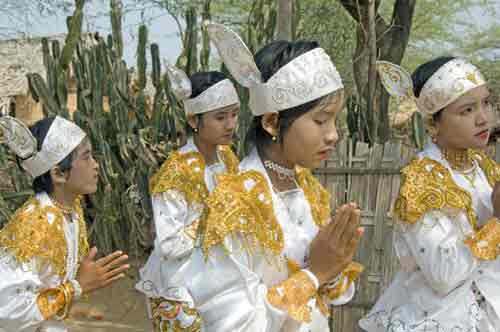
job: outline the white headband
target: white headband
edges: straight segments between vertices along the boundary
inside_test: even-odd
[[[167,65],[167,72],[171,83],[172,89],[177,99],[183,101],[185,113],[188,114],[200,114],[212,111],[233,105],[238,105],[240,104],[238,95],[233,84],[229,79],[225,79],[217,83],[210,87],[195,98],[190,98],[192,91],[191,81],[183,71],[173,66]]]
[[[40,151],[37,150],[37,141],[28,128],[19,120],[13,117],[8,116],[4,116],[0,118],[0,129],[2,129],[4,138],[8,146],[16,155],[22,159],[21,166],[31,175],[35,178],[42,175],[50,170],[70,154],[83,140],[86,136],[85,132],[72,122],[61,117],[56,116],[44,140]]]
[[[413,100],[419,112],[426,116],[432,115],[454,102],[461,96],[473,89],[486,84],[485,80],[478,68],[463,59],[458,58],[449,61],[437,70],[428,80],[424,85],[418,98],[414,94],[413,82],[410,74],[405,70],[399,66],[385,61],[377,61],[377,68],[382,83],[390,95],[397,97]]]
[[[327,95],[343,88],[342,82],[338,71],[325,51],[320,48],[314,49],[296,58],[284,66],[265,83],[263,83],[261,74],[255,63],[253,56],[241,38],[232,30],[220,24],[212,23],[207,23],[208,34],[216,46],[226,66],[236,80],[242,85],[248,88],[250,96],[249,105],[253,114],[257,116],[267,113],[274,113],[301,105]]]

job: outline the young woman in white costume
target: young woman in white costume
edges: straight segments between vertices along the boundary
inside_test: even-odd
[[[249,133],[249,140],[253,145],[251,151],[240,164],[238,173],[221,176],[217,186],[208,199],[208,213],[202,224],[202,248],[194,251],[189,265],[184,272],[185,283],[202,318],[203,331],[218,332],[265,332],[328,331],[327,317],[329,304],[340,305],[349,301],[354,295],[354,280],[362,269],[361,265],[351,262],[363,230],[359,228],[359,211],[354,203],[339,207],[333,222],[330,215],[330,196],[308,169],[317,167],[328,158],[338,139],[334,121],[343,107],[343,86],[337,70],[324,50],[315,42],[273,42],[261,49],[254,58],[237,34],[220,24],[208,23],[208,31],[225,64],[238,82],[249,88],[251,109],[255,117]]]
[[[95,247],[89,250],[85,221],[80,202],[81,195],[94,193],[97,189],[98,175],[98,165],[92,155],[92,148],[85,134],[76,124],[61,117],[50,117],[39,121],[29,129],[20,121],[8,116],[0,117],[0,130],[9,147],[19,157],[21,167],[34,178],[33,185],[35,195],[22,206],[0,232],[0,332],[67,332],[64,320],[68,317],[72,304],[81,297],[124,277],[124,273],[129,267],[125,261],[129,258],[120,251],[96,260],[97,251]]]
[[[500,167],[482,151],[487,145],[494,115],[486,82],[478,69],[464,59],[448,57],[440,57],[420,66],[411,76],[400,67],[386,62],[379,62],[378,68],[381,79],[390,94],[412,101],[424,117],[428,132],[431,138],[425,148],[402,172],[402,181],[399,195],[394,208],[395,226],[394,247],[402,267],[390,286],[386,289],[369,314],[360,321],[360,326],[367,331],[435,332],[487,332],[500,331],[500,263],[498,259],[498,246],[500,242],[500,194],[498,190],[493,190],[500,179]]]
[[[201,320],[193,304],[192,299],[179,276],[188,264],[192,250],[196,244],[199,222],[205,208],[205,201],[209,192],[213,190],[218,175],[237,171],[238,160],[229,146],[232,142],[237,123],[239,108],[239,99],[233,84],[221,72],[203,72],[197,73],[188,78],[185,73],[175,67],[168,67],[169,76],[174,91],[178,99],[183,101],[188,123],[189,136],[187,143],[177,151],[173,152],[150,181],[156,237],[154,250],[141,272],[136,288],[147,296],[148,311],[152,320],[154,331],[169,332],[191,332],[200,331]]]

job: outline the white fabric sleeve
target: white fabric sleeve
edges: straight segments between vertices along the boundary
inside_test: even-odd
[[[184,232],[185,228],[189,226],[196,219],[194,215],[195,211],[189,211],[188,204],[181,193],[175,190],[170,190],[152,197],[152,203],[156,235],[156,244],[159,246],[161,255],[167,258],[179,258],[188,254],[192,251],[195,241]]]
[[[39,276],[34,268],[36,264],[33,262],[29,264],[18,265],[11,254],[0,254],[0,330],[8,331],[33,332],[37,330],[45,321],[38,307],[37,300],[42,283]]]
[[[465,214],[460,213],[453,217],[447,215],[434,211],[424,215],[422,220],[417,223],[401,234],[403,241],[396,241],[396,248],[400,257],[405,255],[406,250],[413,257],[416,264],[421,270],[430,287],[440,294],[445,295],[469,278],[477,266],[478,262],[464,242],[466,235],[468,222]],[[403,248],[405,244],[408,248]]]
[[[267,292],[268,288],[262,281],[257,273],[253,271],[251,258],[242,247],[239,240],[226,238],[226,248],[219,246],[213,247],[210,251],[210,255],[206,260],[201,250],[196,249],[191,256],[190,266],[187,270],[185,281],[203,321],[204,331],[231,332],[272,332],[279,331],[287,317],[287,313],[270,305],[267,300]]]

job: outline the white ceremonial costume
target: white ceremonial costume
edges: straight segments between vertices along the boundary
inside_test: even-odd
[[[408,166],[404,190],[408,190],[408,194],[417,196],[414,200],[419,205],[408,208],[401,206],[401,216],[396,212],[401,220],[396,220],[394,247],[402,267],[369,314],[360,321],[360,327],[371,332],[399,331],[404,332],[467,332],[471,331],[486,332],[500,331],[500,261],[497,257],[497,247],[500,242],[500,226],[496,220],[492,220],[493,210],[491,201],[492,185],[500,179],[500,167],[483,154],[475,154],[473,174],[463,174],[452,169],[435,144],[429,143],[423,152],[418,155],[418,159]],[[424,185],[418,183],[417,178],[430,180]],[[487,227],[479,234],[481,227]],[[483,302],[477,297],[485,297]]]
[[[79,198],[68,215],[52,201],[48,194],[43,192],[37,194],[26,202],[13,216],[0,232],[0,332],[63,332],[67,331],[63,321],[68,315],[72,303],[81,296],[81,287],[75,279],[81,258],[87,255],[89,247],[85,222]],[[40,151],[37,150],[37,142],[29,130],[18,120],[8,116],[0,117],[0,128],[3,132],[8,146],[22,159],[21,165],[33,178],[44,174],[66,157],[85,139],[85,133],[73,123],[60,117],[56,117],[47,134]]]
[[[290,170],[297,184],[297,189],[284,192],[275,192],[258,152],[255,148],[240,164],[239,173],[220,176],[216,187],[207,200],[207,213],[202,223],[201,248],[196,247],[183,273],[185,283],[202,318],[202,332],[291,332],[306,331],[319,332],[328,331],[328,306],[345,304],[354,296],[354,281],[362,270],[362,266],[353,262],[334,280],[320,287],[316,278],[308,269],[309,246],[320,229],[330,222],[330,196],[309,171],[304,169]],[[238,35],[221,24],[207,23],[207,31],[232,75],[241,85],[249,88],[249,104],[254,116],[279,112],[320,98],[343,88],[339,74],[325,51],[319,48],[309,51],[291,61],[264,83],[251,53]]]
[[[197,242],[199,224],[205,210],[205,200],[216,184],[218,175],[237,171],[238,160],[229,146],[217,146],[217,161],[208,166],[191,137],[186,145],[171,154],[159,170],[150,181],[150,185],[156,237],[153,251],[145,265],[140,271],[140,279],[136,286],[138,290],[146,295],[148,304],[148,313],[153,322],[154,331],[169,332],[196,332],[200,330],[201,320],[194,306],[193,301],[183,282],[182,275],[190,259],[192,251]],[[239,99],[233,84],[228,78],[213,85],[194,98],[190,98],[192,91],[191,82],[184,72],[172,66],[166,66],[175,96],[183,102],[186,114],[202,114],[231,106],[239,106]]]
[[[135,287],[150,299],[165,299],[162,305],[164,312],[178,312],[178,315],[174,315],[175,319],[182,322],[182,328],[200,324],[194,320],[198,318],[190,312],[193,308],[193,302],[180,277],[189,261],[192,250],[196,244],[199,222],[205,209],[205,203],[206,195],[215,187],[217,176],[236,169],[238,161],[228,147],[219,147],[218,154],[218,162],[205,166],[203,159],[191,137],[187,143],[170,157],[151,181],[151,190],[156,236],[154,250],[145,265],[140,271],[140,280]],[[180,303],[181,308],[176,307],[176,303]]]
[[[500,179],[500,167],[483,152],[475,151],[463,151],[472,168],[465,170],[450,163],[443,152],[436,144],[429,142],[421,153],[402,171],[402,184],[394,209],[395,228],[394,248],[401,265],[400,270],[369,313],[359,323],[361,328],[370,332],[500,332],[500,261],[497,257],[500,243],[500,223],[493,215],[493,208],[491,200],[492,188]],[[450,104],[469,91],[485,84],[485,80],[477,68],[463,59],[453,59],[437,70],[425,84],[419,97],[414,97],[412,80],[409,74],[399,66],[386,62],[378,62],[378,70],[383,84],[391,95],[413,102],[417,111],[428,118]]]
[[[202,317],[203,331],[224,332],[247,332],[258,331],[265,332],[328,331],[327,311],[320,312],[320,300],[324,310],[329,305],[343,305],[353,297],[355,290],[353,281],[361,271],[359,264],[352,263],[339,280],[333,282],[319,291],[316,277],[307,270],[309,246],[321,226],[329,221],[329,196],[309,171],[303,169],[298,172],[298,189],[282,192],[275,192],[257,151],[254,151],[240,163],[240,174],[223,176],[212,195],[207,225],[207,231],[204,235],[203,249],[196,248],[192,256],[190,265],[185,270],[185,282]],[[271,305],[273,292],[283,292],[300,298],[287,312]],[[243,192],[230,192],[242,186]],[[257,243],[252,243],[254,234]]]

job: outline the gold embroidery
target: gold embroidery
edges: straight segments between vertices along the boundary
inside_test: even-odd
[[[222,243],[226,235],[238,232],[246,236],[247,242],[254,248],[266,249],[277,255],[281,253],[283,246],[283,232],[275,216],[271,195],[268,184],[264,176],[256,171],[251,170],[238,174],[220,176],[218,186],[208,199],[207,204],[209,211],[205,220],[206,224],[204,233],[203,248],[206,255],[210,247]],[[322,227],[330,222],[330,195],[308,169],[297,168],[297,182],[302,189],[311,209],[313,219],[317,226]],[[248,181],[254,182],[252,189],[247,191],[244,184]]]
[[[227,173],[234,174],[238,172],[239,165],[239,161],[237,157],[233,152],[230,146],[224,145],[222,145],[218,147],[222,161],[226,167]]]
[[[326,225],[330,222],[331,213],[330,204],[330,194],[311,173],[309,169],[299,168],[297,170],[297,181],[299,185],[303,190],[306,198],[310,206],[313,219],[318,227],[322,227]]]
[[[470,224],[476,229],[477,218],[473,209],[470,193],[455,184],[449,171],[440,163],[429,158],[424,158],[420,160],[414,160],[402,171],[402,183],[399,195],[394,208],[394,214],[398,219],[411,224],[416,223],[427,211],[448,208],[455,208],[463,211],[467,214]],[[498,164],[481,151],[471,151],[472,158],[477,162],[483,171],[489,183],[493,187],[500,179],[500,168]]]
[[[205,163],[203,157],[200,153],[195,151],[186,153],[184,153],[175,150],[156,173],[150,180],[150,192],[152,195],[164,192],[173,189],[179,191],[190,205],[195,203],[204,205],[209,193],[205,181]],[[226,168],[227,174],[233,174],[238,172],[239,161],[229,146],[218,146],[219,155]],[[195,239],[200,231],[198,229],[199,221],[196,221],[184,230],[189,237]]]
[[[244,236],[252,248],[268,249],[274,254],[278,255],[282,251],[284,242],[282,230],[277,221],[274,213],[272,199],[267,182],[262,174],[253,170],[238,174],[228,174],[220,176],[218,185],[207,201],[208,213],[205,221],[202,248],[207,256],[209,248],[215,245],[222,244],[225,237],[229,234],[239,233]],[[254,185],[248,190],[245,187],[246,182],[250,182]]]
[[[74,289],[71,283],[66,283],[56,288],[47,289],[41,292],[37,297],[37,305],[41,313],[45,320],[51,319],[55,317],[61,320],[65,319],[69,313],[69,309],[72,303],[72,300],[74,296]]]
[[[204,178],[205,164],[203,157],[199,152],[194,152],[182,153],[175,150],[165,162],[154,176],[150,179],[150,192],[152,195],[164,192],[168,190],[174,189],[182,193],[189,204],[195,203],[203,203],[208,195],[208,190],[206,186]]]
[[[36,257],[46,263],[50,263],[61,279],[66,275],[67,246],[63,226],[64,217],[62,212],[54,206],[42,206],[37,198],[31,198],[19,209],[16,212],[9,222],[0,232],[0,246],[12,252],[16,259],[20,263],[26,263]],[[80,205],[80,200],[78,199],[75,204],[75,210],[78,217],[79,229],[79,256],[81,257],[87,254],[89,249],[86,227],[82,209]]]
[[[483,226],[471,236],[464,241],[469,247],[474,256],[480,259],[487,260],[495,260],[499,254],[500,234],[500,223],[497,218],[493,218]]]
[[[351,262],[343,271],[341,274],[339,283],[333,287],[329,287],[329,285],[324,285],[319,288],[315,296],[318,307],[322,314],[329,317],[328,303],[343,295],[355,281],[364,270],[364,266],[356,262]],[[293,275],[301,270],[300,264],[288,258],[287,263],[288,271],[289,275]]]
[[[431,210],[439,210],[445,208],[455,208],[464,211],[467,215],[472,226],[475,227],[477,220],[472,205],[472,200],[469,193],[455,184],[448,169],[435,160],[426,157],[420,160],[413,160],[408,166],[403,169],[402,176],[402,183],[399,194],[394,207],[394,215],[400,220],[409,224],[413,224],[420,220],[425,213]]]
[[[480,151],[473,151],[473,158],[476,160],[483,171],[489,183],[492,188],[494,187],[496,183],[500,181],[500,167],[498,163],[487,156],[484,152]]]
[[[302,322],[311,322],[311,309],[308,303],[314,296],[316,293],[316,289],[314,284],[306,272],[301,271],[296,273],[278,285],[269,289],[268,288],[267,299],[270,304],[279,309],[287,311],[290,316],[297,321]]]
[[[364,270],[364,266],[356,262],[351,262],[342,272],[338,283],[333,287],[328,287],[328,285],[322,286],[318,291],[317,301],[319,309],[325,316],[329,315],[328,307],[328,303],[338,298],[347,292],[351,284],[355,282],[355,281]]]
[[[162,298],[151,298],[150,301],[154,330],[156,332],[197,332],[201,331],[201,317],[196,309],[190,307],[188,303],[184,302],[170,300]]]

